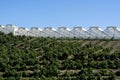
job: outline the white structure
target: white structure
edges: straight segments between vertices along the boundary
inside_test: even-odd
[[[93,36],[85,29],[81,27],[76,27],[71,31],[73,32],[75,37],[78,38],[84,38],[82,39],[86,38],[84,39],[89,38],[93,38]]]
[[[0,25],[0,30],[1,32],[6,33],[6,31],[5,28],[4,30],[5,26]]]
[[[120,38],[120,29],[116,27],[112,26],[111,26],[107,27],[107,29],[105,31],[109,36],[115,38],[116,39]]]
[[[49,37],[54,37],[59,38],[60,36],[60,35],[57,31],[57,30],[51,27],[46,27],[46,29],[45,27],[43,31],[48,34],[49,34]]]
[[[9,25],[6,25],[5,29],[8,31],[6,32],[7,34],[11,32],[13,32],[18,29],[17,27],[11,24],[7,24]]]
[[[28,32],[29,30],[27,28],[21,27],[19,28],[18,29],[14,31],[14,35],[18,35],[23,36],[23,35],[28,36]]]
[[[45,27],[43,30],[39,28],[35,27],[34,27],[30,29],[29,29],[22,27],[19,28],[13,25],[9,24],[5,26],[0,25],[0,31],[6,34],[11,33],[11,32],[15,35],[19,35],[23,36],[23,35],[27,36],[42,37],[47,37],[54,38],[52,37],[58,38],[62,38],[60,37],[67,38],[73,38],[77,37],[75,38],[86,39],[97,39],[95,38],[100,39],[105,39],[103,38],[108,39],[112,38],[116,39],[120,39],[120,29],[116,27],[110,26],[106,28],[108,29],[104,30],[100,29],[102,28],[96,27],[91,27],[89,28],[91,29],[87,30],[81,27],[74,27],[71,31],[69,28],[65,27],[59,27],[57,30],[51,27]]]
[[[74,38],[74,34],[69,28],[65,27],[59,27],[57,31],[58,31],[58,33],[62,36],[59,36],[64,38],[65,37],[71,38]]]
[[[103,38],[107,38],[105,39],[110,38],[111,38],[108,34],[104,32],[101,28],[97,27],[90,27],[90,29],[88,30],[91,34],[92,35],[96,37],[94,38],[102,39]]]
[[[35,27],[31,28],[28,32],[28,36],[40,37],[40,33],[42,30],[42,29]]]
[[[0,25],[0,31],[5,33],[6,34],[13,32],[18,29],[17,28],[17,27],[11,24],[9,24],[5,26]]]

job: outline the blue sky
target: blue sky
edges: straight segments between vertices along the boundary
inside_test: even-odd
[[[16,25],[20,27],[28,27],[26,28],[34,27],[38,27],[42,28],[47,27],[52,27],[56,28],[58,27],[65,26],[71,28],[71,29],[76,26],[81,26],[88,29],[91,26],[99,26],[104,29],[107,27],[105,26],[116,26],[120,27],[120,0],[0,0],[0,23],[1,25],[12,24]]]

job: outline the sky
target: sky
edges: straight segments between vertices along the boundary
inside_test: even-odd
[[[0,0],[0,24],[2,25],[11,24],[15,25],[19,27],[27,27],[25,28],[37,27],[41,28],[48,27],[58,28],[59,27],[67,27],[72,29],[72,28],[77,26],[81,26],[87,29],[89,29],[90,26],[98,26],[101,28],[106,29],[107,26],[116,26],[120,28],[120,0]]]

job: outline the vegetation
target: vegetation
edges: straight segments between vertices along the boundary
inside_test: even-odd
[[[106,39],[100,40],[92,40],[68,39],[60,38],[62,39],[48,38],[38,38],[34,37],[18,36],[13,36],[12,33],[5,35],[2,33],[0,33],[0,80],[120,80],[120,49],[119,44],[120,46],[120,41],[118,40],[104,40]]]

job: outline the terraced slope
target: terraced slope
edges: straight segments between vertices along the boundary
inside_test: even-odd
[[[0,33],[0,80],[120,80],[120,41],[118,40],[89,40],[69,39],[64,39],[38,38],[32,37],[18,36],[14,36],[11,34],[5,35],[2,33]]]

